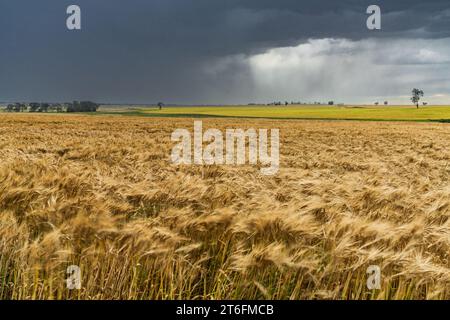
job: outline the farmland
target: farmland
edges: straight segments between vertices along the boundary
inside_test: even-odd
[[[450,179],[450,125],[442,123],[278,120],[256,119],[203,119],[204,128],[280,128],[280,172],[275,176],[262,176],[257,166],[175,166],[170,163],[171,132],[177,128],[193,128],[193,119],[74,115],[2,114],[0,119],[0,299],[359,299],[450,299],[450,187],[448,183]],[[82,290],[68,290],[65,281],[69,265],[81,266]],[[366,286],[368,265],[380,265],[382,272],[381,290],[368,290]]]
[[[234,118],[295,120],[293,119],[308,120],[346,120],[369,121],[402,121],[425,122],[450,122],[450,106],[423,106],[418,109],[413,106],[382,106],[352,105],[338,106],[310,105],[269,106],[265,105],[252,105],[206,106],[165,106],[161,109],[157,106],[133,105],[101,105],[98,112],[92,112],[91,115],[114,115],[168,118]],[[7,110],[5,105],[0,105],[0,110],[6,112]],[[54,116],[57,113],[51,112]]]
[[[142,107],[130,108],[124,111],[123,109],[115,109],[115,112],[127,115],[134,115],[160,117],[219,117],[252,118],[289,119],[361,120],[394,121],[450,121],[450,106],[428,106],[417,109],[413,106],[331,106],[303,105],[301,106],[218,106],[186,107],[168,107],[161,110],[157,108],[148,108]]]

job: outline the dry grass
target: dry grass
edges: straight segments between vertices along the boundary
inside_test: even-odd
[[[193,120],[103,117],[20,115],[0,115],[0,299],[325,299],[450,299],[450,164],[450,125],[433,124],[233,120],[204,120],[204,127],[233,128],[281,128],[281,170],[276,177],[263,177],[255,167],[174,167],[169,160],[171,147],[170,134],[176,128],[193,128]],[[382,290],[370,291],[366,288],[366,268],[374,263],[380,265],[383,273]],[[66,290],[66,268],[74,263],[82,268],[82,290]]]

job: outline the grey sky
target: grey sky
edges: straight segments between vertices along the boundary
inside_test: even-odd
[[[408,94],[412,87],[422,87],[431,103],[450,103],[450,2],[446,0],[395,0],[386,1],[344,0],[337,1],[265,0],[70,0],[0,0],[0,101],[69,101],[75,99],[89,99],[104,102],[154,103],[159,101],[190,104],[267,102],[275,100],[316,101],[334,100],[351,103],[369,103],[375,100],[408,103]],[[82,8],[82,31],[67,31],[66,26],[66,7],[75,3]],[[378,4],[382,10],[382,31],[369,31],[366,27],[366,10],[369,4]]]

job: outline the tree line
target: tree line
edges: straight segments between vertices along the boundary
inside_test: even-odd
[[[79,102],[75,101],[71,103],[56,104],[46,103],[30,103],[26,104],[22,103],[18,103],[8,104],[5,110],[8,112],[25,112],[27,111],[32,113],[41,112],[67,112],[71,113],[76,112],[95,112],[99,109],[99,104],[89,101],[83,101]]]

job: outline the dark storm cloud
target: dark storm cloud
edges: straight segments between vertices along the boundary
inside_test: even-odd
[[[368,37],[383,38],[414,38],[437,39],[450,37],[450,4],[448,0],[420,1],[393,0],[387,1],[343,0],[339,1],[261,0],[139,0],[126,1],[112,0],[53,0],[28,1],[20,0],[0,0],[0,100],[54,100],[89,99],[114,102],[156,102],[160,100],[179,103],[234,102],[238,99],[253,99],[259,95],[258,89],[251,80],[249,67],[244,58],[261,53],[270,48],[294,46],[311,38],[343,38],[357,41]],[[371,32],[366,29],[366,8],[371,4],[379,4],[383,13],[383,31]],[[65,29],[66,9],[69,4],[79,4],[82,10],[82,31],[69,31]],[[223,63],[227,57],[243,57],[231,63]]]

